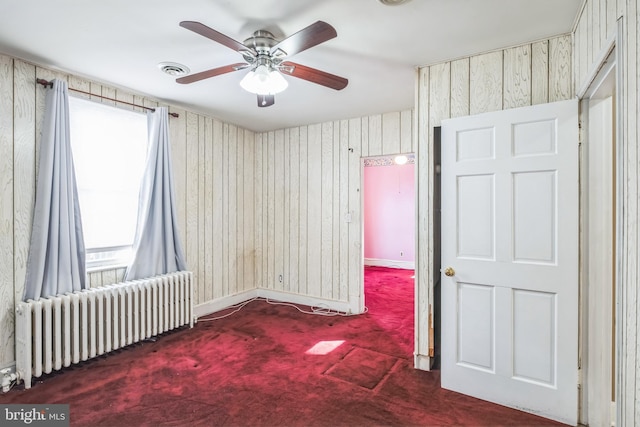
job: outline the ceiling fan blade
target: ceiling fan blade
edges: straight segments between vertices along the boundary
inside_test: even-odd
[[[281,49],[287,56],[291,56],[338,36],[336,30],[328,23],[322,21],[318,21],[301,30],[281,41],[271,48],[271,54]]]
[[[179,25],[194,32],[219,43],[231,49],[239,52],[248,50],[246,46],[239,42],[199,22],[191,21],[182,21]]]
[[[257,99],[258,107],[267,107],[273,105],[275,102],[275,96],[272,94],[263,95],[257,94]]]
[[[280,72],[321,85],[337,90],[344,89],[348,83],[348,79],[332,74],[313,68],[287,61],[281,64]]]
[[[250,64],[242,63],[236,63],[216,68],[193,74],[176,79],[176,83],[186,84],[196,82],[204,79],[231,72],[240,70],[248,67]]]

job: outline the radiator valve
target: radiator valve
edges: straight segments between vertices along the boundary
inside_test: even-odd
[[[10,368],[6,368],[1,370],[0,369],[0,374],[2,378],[2,383],[1,381],[2,389],[2,393],[6,393],[10,391],[12,382],[16,381],[18,380],[18,376],[16,373],[12,373]]]

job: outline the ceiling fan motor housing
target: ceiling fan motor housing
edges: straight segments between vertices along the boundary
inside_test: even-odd
[[[258,30],[253,33],[252,37],[244,40],[243,44],[247,47],[248,51],[241,52],[245,60],[251,65],[254,71],[258,66],[263,65],[267,66],[271,70],[275,70],[286,55],[286,53],[279,49],[274,52],[271,50],[278,42],[272,33],[266,30]]]
[[[268,54],[273,46],[275,46],[278,42],[273,35],[273,34],[268,31],[264,30],[259,30],[254,32],[252,36],[244,41],[243,44],[247,47],[254,50],[259,54]]]

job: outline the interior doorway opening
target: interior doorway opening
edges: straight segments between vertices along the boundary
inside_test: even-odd
[[[363,225],[362,230],[363,281],[361,290],[365,307],[371,309],[367,301],[374,286],[397,287],[397,289],[385,289],[377,294],[387,298],[386,305],[390,321],[403,323],[410,319],[409,327],[412,332],[415,326],[414,315],[415,297],[414,293],[416,234],[416,181],[415,156],[412,152],[379,156],[367,157],[362,158],[362,189],[361,196]],[[408,353],[413,354],[414,343],[413,333],[407,335]]]
[[[617,222],[616,149],[616,62],[614,49],[603,62],[600,69],[581,100],[581,116],[583,136],[581,150],[581,213],[582,228],[581,245],[582,260],[581,267],[581,354],[585,376],[580,401],[580,418],[583,423],[591,425],[611,425],[615,420],[615,390],[616,330],[615,326]]]
[[[368,157],[363,159],[363,243],[364,265],[415,270],[415,157],[412,153],[399,155]]]

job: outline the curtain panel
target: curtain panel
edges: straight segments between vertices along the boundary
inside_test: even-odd
[[[187,268],[178,230],[178,225],[175,207],[175,198],[170,151],[168,111],[166,107],[161,107],[152,112],[148,112],[148,132],[149,142],[146,166],[140,192],[138,217],[134,245],[134,258],[125,275],[125,280],[141,279],[171,272],[186,270]]]
[[[85,250],[81,219],[70,140],[68,93],[67,82],[55,79],[52,83],[52,89],[47,91],[39,159],[38,180],[36,191],[32,230],[26,269],[26,278],[23,300],[36,299],[80,290],[86,288]]]

